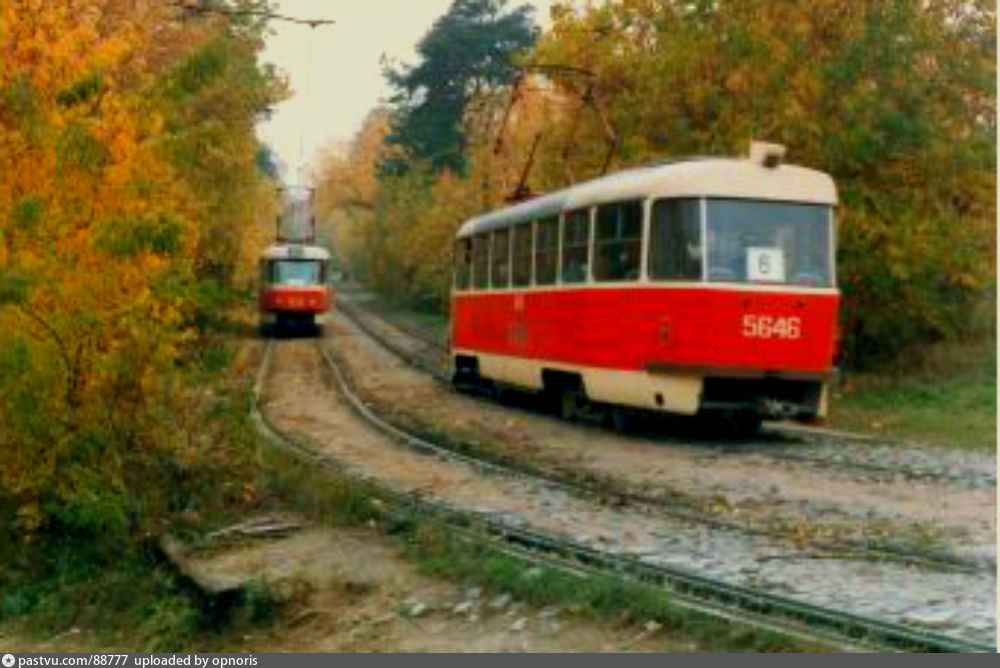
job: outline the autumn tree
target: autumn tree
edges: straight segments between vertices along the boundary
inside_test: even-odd
[[[372,208],[377,194],[378,165],[387,157],[385,142],[389,129],[389,109],[377,107],[367,114],[360,129],[346,149],[339,146],[329,146],[323,151],[315,180],[317,188],[317,208],[323,214],[339,207],[349,207]]]
[[[995,4],[991,2],[872,0],[868,2],[733,0],[710,3],[634,0],[596,4],[580,11],[562,10],[530,59],[534,62],[577,64],[595,73],[591,84],[605,102],[622,143],[616,162],[623,167],[668,155],[741,154],[752,137],[787,143],[791,160],[832,173],[841,192],[839,278],[843,292],[847,351],[855,364],[876,360],[908,345],[960,334],[984,288],[991,284],[995,265]],[[576,172],[596,172],[594,156],[579,156]],[[551,174],[562,166],[545,161],[540,166]],[[557,124],[550,134],[566,133]],[[591,120],[590,137],[599,136]]]
[[[336,145],[327,146],[323,151],[314,181],[316,188],[316,210],[320,229],[324,229],[333,241],[332,251],[339,261],[345,263],[349,272],[370,278],[373,236],[371,229],[378,190],[378,167],[387,154],[385,139],[388,132],[389,111],[378,106],[367,114],[360,129],[348,146]]]
[[[224,282],[232,280],[239,255],[241,230],[254,213],[256,199],[245,195],[253,190],[261,172],[257,163],[259,147],[254,132],[254,124],[267,114],[270,105],[284,94],[284,83],[270,66],[257,66],[256,55],[263,47],[264,21],[254,14],[235,16],[210,14],[187,19],[186,24],[197,24],[192,29],[209,31],[209,35],[164,73],[156,88],[163,101],[164,117],[164,148],[172,164],[194,192],[200,207],[198,213],[200,224],[195,270],[197,276]]]
[[[255,167],[253,125],[258,114],[281,93],[272,73],[258,69],[259,27],[221,18],[187,17],[171,4],[138,0],[6,0],[0,7],[0,48],[4,54],[0,84],[0,348],[0,531],[15,526],[23,537],[51,528],[58,534],[119,537],[147,526],[179,493],[160,482],[213,457],[199,443],[180,438],[171,423],[184,413],[174,371],[191,349],[199,302],[208,291],[206,278],[229,280],[243,229],[272,195],[260,188],[263,176]],[[0,535],[2,547],[19,544]]]

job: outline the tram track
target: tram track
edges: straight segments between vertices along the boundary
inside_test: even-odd
[[[608,482],[593,484],[581,483],[576,477],[544,470],[523,461],[506,458],[500,462],[478,453],[476,446],[458,441],[453,437],[418,429],[423,444],[418,448],[486,469],[499,470],[508,475],[525,475],[559,486],[576,495],[591,498],[611,498],[618,503],[626,503],[644,512],[711,527],[788,540],[795,530],[795,525],[783,526],[778,522],[765,527],[724,519],[717,514],[700,511],[698,505],[681,496],[648,494],[631,490],[622,485]],[[982,559],[969,558],[934,549],[917,549],[883,540],[839,538],[827,539],[812,537],[809,542],[819,558],[829,557],[895,561],[917,566],[966,572],[995,572],[996,561],[987,562]],[[368,324],[354,310],[355,306],[340,309],[368,337],[403,361],[442,380],[442,374],[434,373],[429,364],[422,364],[404,349],[390,341]],[[400,428],[399,420],[387,419]]]
[[[776,460],[875,476],[881,479],[894,479],[898,477],[911,480],[972,487],[983,486],[996,486],[995,473],[954,472],[896,465],[889,466],[881,464],[856,460],[842,454],[820,454],[808,452],[808,448],[818,441],[872,444],[876,437],[800,424],[768,423],[762,428],[767,432],[795,441],[789,446],[770,445],[765,448],[749,446],[745,443],[730,442],[706,443],[728,454],[754,454]],[[368,335],[404,362],[427,373],[443,384],[453,389],[448,368],[448,348],[437,336],[412,325],[391,320],[348,299],[337,297],[338,309]],[[415,353],[393,342],[365,321],[365,317],[375,318],[405,336],[419,341],[425,350],[424,355]]]
[[[630,556],[598,549],[575,540],[511,523],[483,512],[471,511],[390,488],[385,482],[370,476],[364,480],[379,490],[398,513],[416,513],[447,525],[449,530],[477,542],[487,541],[494,549],[528,561],[564,571],[607,575],[660,588],[679,606],[703,614],[780,633],[792,637],[850,650],[901,650],[981,652],[994,650],[987,645],[875,619],[724,582],[666,565],[647,563]],[[259,407],[274,343],[267,343],[254,389],[253,419],[270,442],[300,458],[357,478],[360,474],[333,456],[282,432]],[[317,343],[318,352],[336,382],[337,391],[355,415],[386,436],[441,457],[453,457],[455,453],[441,452],[438,446],[389,423],[354,393],[343,370],[324,347]],[[483,466],[482,461],[466,461],[468,465]],[[493,473],[512,473],[492,468]]]

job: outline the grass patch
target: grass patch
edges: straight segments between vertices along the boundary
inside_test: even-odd
[[[251,582],[242,599],[223,615],[192,588],[179,573],[148,552],[137,549],[109,560],[71,556],[87,552],[84,547],[74,550],[63,545],[53,558],[33,558],[42,566],[21,564],[6,571],[0,583],[0,628],[7,628],[30,640],[49,642],[54,638],[85,631],[86,649],[106,647],[142,652],[219,651],[234,644],[245,629],[271,626],[278,618],[286,601],[265,582]]]
[[[996,450],[997,355],[994,340],[977,343],[941,344],[925,352],[920,358],[903,360],[880,372],[849,374],[833,395],[830,427],[955,448],[988,451]]]
[[[195,639],[203,630],[198,609],[181,590],[173,572],[135,550],[109,561],[88,556],[83,546],[62,545],[33,556],[34,565],[22,563],[6,569],[0,583],[0,625],[13,627],[30,638],[49,638],[81,628],[88,630],[88,642],[149,652],[170,651],[191,647]]]
[[[467,585],[473,583],[492,593],[506,593],[535,606],[554,605],[585,618],[620,624],[656,622],[679,637],[714,651],[822,651],[830,648],[808,644],[773,633],[721,620],[676,606],[662,589],[599,575],[580,576],[504,553],[486,540],[473,542],[459,538],[440,520],[417,512],[389,511],[391,503],[376,487],[350,480],[302,462],[285,452],[269,449],[265,455],[269,477],[284,502],[318,521],[339,526],[363,524],[378,528],[401,543],[403,556],[412,561],[426,574]]]
[[[831,649],[790,639],[779,634],[721,620],[677,606],[671,602],[669,595],[656,587],[595,574],[578,575],[542,565],[537,565],[500,553],[488,545],[457,539],[443,526],[425,522],[417,524],[407,543],[406,554],[417,562],[422,571],[436,576],[464,582],[473,581],[494,592],[504,592],[536,606],[557,605],[584,617],[619,623],[642,623],[655,622],[711,651],[740,651],[763,652],[793,651],[810,652],[823,651]]]
[[[262,482],[279,503],[305,515],[336,526],[354,526],[371,522],[382,522],[387,505],[375,488],[363,482],[351,480],[310,464],[305,463],[286,452],[270,447],[261,450]]]
[[[99,523],[81,526],[58,516],[41,530],[30,534],[7,522],[0,534],[0,628],[9,629],[26,638],[48,639],[79,630],[90,644],[139,651],[172,651],[225,646],[230,629],[268,623],[276,608],[264,587],[252,590],[232,621],[214,619],[171,567],[162,563],[146,545],[165,530],[181,536],[201,535],[207,528],[231,522],[260,500],[259,465],[254,459],[258,436],[248,417],[250,397],[246,375],[235,370],[233,337],[207,331],[186,349],[174,383],[151,407],[143,423],[145,438],[156,445],[131,473],[129,495],[120,513],[125,519],[119,532],[103,531]]]

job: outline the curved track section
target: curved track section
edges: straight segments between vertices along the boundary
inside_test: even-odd
[[[841,539],[835,540],[812,539],[812,544],[817,548],[840,554],[852,553],[872,559],[901,561],[909,564],[971,572],[996,569],[996,562],[984,563],[982,559],[968,558],[932,549],[920,550],[863,540]],[[653,512],[690,522],[697,522],[708,526],[746,532],[755,535],[781,537],[781,533],[774,530],[751,527],[744,523],[734,522],[691,508],[678,508],[676,500],[618,489],[615,494],[620,500],[646,508]],[[603,491],[547,474],[522,463],[501,466],[483,459],[458,453],[453,445],[442,443],[430,444],[431,438],[424,438],[418,449],[432,448],[434,453],[485,468],[504,471],[510,475],[527,475],[585,496],[600,496]],[[430,374],[436,379],[451,386],[449,377],[440,364],[416,355],[392,341],[367,322],[356,306],[345,301],[340,310],[366,335],[405,363]],[[430,350],[440,352],[443,348],[429,335],[417,336],[396,324],[380,319],[391,327],[419,340]],[[816,463],[806,454],[787,453],[776,457],[797,462]],[[844,466],[867,471],[870,467],[863,464],[839,461]],[[324,350],[330,364],[329,354]]]
[[[482,540],[483,532],[499,542],[500,548],[536,560],[542,560],[553,568],[567,568],[557,557],[573,555],[575,563],[570,569],[585,569],[662,586],[678,604],[700,612],[824,643],[833,643],[844,649],[899,649],[933,651],[995,651],[991,646],[912,628],[731,584],[683,569],[641,561],[634,556],[623,555],[611,550],[601,550],[574,540],[523,526],[516,526],[489,513],[473,512],[437,501],[430,501],[388,489],[382,481],[368,476],[368,481],[386,493],[401,512],[405,509],[436,517],[457,531],[464,532],[472,539]],[[454,453],[440,451],[439,447],[388,423],[354,394],[342,370],[328,353],[321,349],[323,358],[332,371],[341,395],[357,415],[383,434],[439,456],[455,457]],[[253,418],[270,441],[300,457],[345,471],[349,469],[333,456],[282,434],[256,407]],[[255,396],[259,399],[269,363],[273,344],[268,343],[255,388]],[[521,474],[486,464],[491,473]],[[476,460],[465,463],[484,468],[484,463]]]

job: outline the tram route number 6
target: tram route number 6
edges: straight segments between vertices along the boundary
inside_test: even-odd
[[[745,338],[762,338],[799,339],[801,335],[801,321],[799,317],[775,317],[767,315],[744,314],[742,320],[742,333]]]

